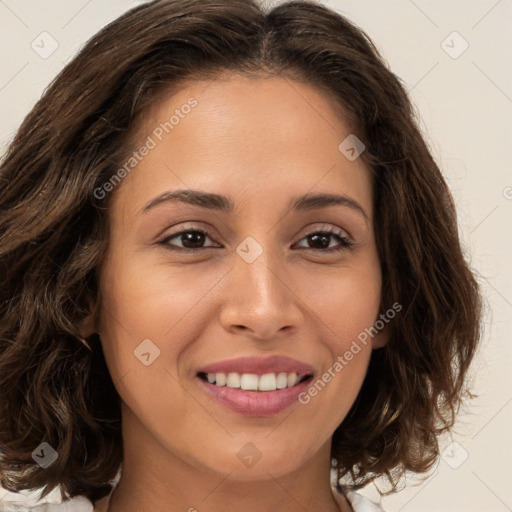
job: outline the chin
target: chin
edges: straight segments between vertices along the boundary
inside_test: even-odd
[[[300,464],[281,463],[277,464],[272,461],[264,462],[262,458],[258,463],[251,467],[245,467],[241,464],[234,464],[223,466],[222,474],[229,474],[229,479],[232,481],[248,482],[263,481],[273,478],[278,479],[290,474],[299,469]]]
[[[283,477],[294,472],[307,463],[310,454],[302,453],[289,447],[276,448],[267,441],[264,447],[262,442],[259,449],[256,442],[243,443],[241,448],[234,450],[232,445],[212,460],[203,460],[202,464],[212,471],[230,475],[230,480],[245,481],[256,481],[267,480],[272,477],[277,478]],[[232,442],[238,446],[239,442]]]

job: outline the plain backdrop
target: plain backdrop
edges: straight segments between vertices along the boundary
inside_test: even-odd
[[[413,475],[407,478],[405,489],[381,501],[387,512],[504,512],[512,510],[511,470],[508,463],[512,458],[511,423],[512,413],[511,358],[512,310],[512,245],[510,223],[512,211],[512,70],[510,56],[512,45],[512,0],[443,1],[439,0],[332,0],[321,2],[345,15],[365,30],[372,38],[392,69],[405,83],[422,119],[422,128],[454,195],[458,210],[460,231],[470,261],[477,271],[488,306],[483,343],[473,369],[475,399],[468,406],[451,436],[441,440],[443,455],[434,471],[423,482]],[[56,74],[94,33],[127,9],[140,3],[127,0],[0,0],[0,120],[0,154],[4,153],[18,126]],[[375,487],[371,485],[363,492],[378,500]]]

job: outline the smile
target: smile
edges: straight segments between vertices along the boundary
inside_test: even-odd
[[[216,386],[225,386],[234,389],[240,389],[248,391],[259,391],[266,392],[293,387],[311,377],[311,375],[298,376],[295,372],[289,373],[285,372],[275,373],[267,373],[260,376],[256,374],[248,373],[239,374],[235,372],[229,373],[198,373],[199,377]]]

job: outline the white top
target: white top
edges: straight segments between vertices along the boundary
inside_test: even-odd
[[[54,489],[50,494],[40,501],[36,498],[41,494],[37,490],[31,491],[20,491],[20,493],[15,493],[0,489],[0,512],[93,512],[94,506],[90,500],[83,496],[78,496],[66,501],[62,502],[60,497],[60,493],[58,489]],[[352,507],[354,512],[384,512],[382,508],[364,496],[356,492],[347,492],[346,496]],[[109,499],[112,493],[111,493],[95,503],[100,512],[107,512]],[[333,486],[332,490],[337,503],[341,505],[342,498]]]

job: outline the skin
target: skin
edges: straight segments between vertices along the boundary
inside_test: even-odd
[[[199,102],[118,185],[109,203],[110,246],[100,273],[100,296],[95,313],[84,325],[85,334],[99,333],[110,373],[122,400],[124,461],[122,477],[111,501],[110,512],[164,511],[254,512],[340,511],[329,486],[331,436],[355,400],[364,378],[372,350],[387,342],[385,330],[374,338],[306,406],[299,403],[270,418],[250,418],[234,412],[206,396],[195,374],[200,366],[238,356],[286,355],[312,365],[319,377],[365,328],[372,326],[380,313],[381,273],[372,223],[372,186],[369,172],[360,157],[351,163],[337,148],[351,131],[323,93],[312,86],[275,77],[249,78],[228,74],[211,82],[194,82],[152,108],[138,132],[141,146],[154,129],[192,96]],[[178,189],[193,189],[230,196],[236,211],[227,213],[178,202],[164,202],[141,214],[142,207],[161,193]],[[354,208],[337,205],[301,212],[290,211],[288,203],[292,197],[319,192],[346,194],[360,205],[367,217]],[[177,235],[164,246],[157,242],[184,229],[208,229],[212,234],[195,253],[178,252],[187,240]],[[353,241],[352,247],[331,253],[307,236],[330,228]],[[254,238],[264,251],[253,263],[247,263],[235,250],[248,235]],[[133,353],[144,339],[151,339],[161,354],[147,367]],[[262,458],[250,468],[242,464],[236,453],[249,442],[256,446]],[[339,239],[330,236],[329,246],[340,247]],[[346,501],[340,510],[351,510]]]

